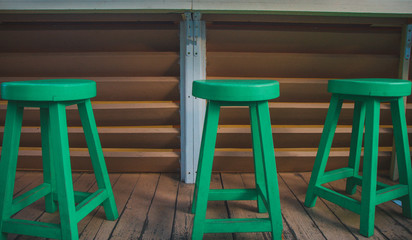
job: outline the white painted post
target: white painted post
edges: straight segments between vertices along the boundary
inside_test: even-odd
[[[201,14],[197,12],[191,13],[186,12],[183,16],[183,20],[180,25],[180,98],[181,144],[181,157],[180,161],[181,171],[181,180],[187,183],[194,183],[196,178],[196,173],[200,146],[205,108],[205,100],[194,98],[192,94],[192,84],[194,80],[206,79],[206,47],[205,22],[201,20]]]

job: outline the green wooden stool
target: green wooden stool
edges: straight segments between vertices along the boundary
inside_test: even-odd
[[[56,80],[46,80],[7,82],[1,84],[1,94],[3,99],[8,100],[7,111],[0,166],[0,218],[1,240],[6,240],[8,233],[12,233],[57,239],[78,239],[78,232],[77,223],[98,206],[103,204],[107,219],[114,220],[119,216],[117,210],[102,151],[93,113],[90,99],[96,95],[96,83],[90,80],[70,79],[58,79]],[[40,107],[43,168],[44,166],[44,183],[13,200],[13,193],[23,114],[24,107]],[[72,180],[66,116],[66,106],[77,104],[98,186],[98,190],[93,193],[74,192]],[[55,212],[58,204],[60,215],[60,224],[55,224],[15,219],[11,218],[13,214],[45,196],[46,212]]]
[[[207,99],[207,105],[202,138],[197,174],[192,207],[192,211],[195,215],[192,236],[193,240],[203,239],[203,233],[253,232],[272,232],[273,239],[281,239],[282,231],[282,221],[273,142],[268,104],[268,100],[279,97],[279,85],[278,81],[262,80],[208,80],[206,81],[194,81],[193,86],[193,96],[200,98]],[[213,189],[209,191],[219,116],[221,106],[248,106],[250,111],[251,126],[253,142],[253,150],[255,166],[256,184],[256,189]],[[223,200],[257,200],[259,213],[269,211],[269,218],[241,219],[206,219],[207,201],[221,201]]]
[[[412,212],[411,206],[412,180],[411,163],[403,97],[411,94],[411,82],[397,79],[343,79],[341,80],[330,80],[328,84],[328,91],[332,93],[332,96],[316,158],[305,201],[306,207],[313,207],[318,196],[328,200],[360,215],[360,233],[368,237],[373,235],[374,229],[375,208],[378,204],[398,198],[402,199],[403,213],[405,217],[412,218]],[[396,147],[397,159],[399,165],[400,185],[390,186],[377,182],[378,149],[380,102],[389,102],[391,107],[391,113],[393,124],[393,129]],[[350,100],[355,102],[349,159],[348,167],[325,172],[325,169],[329,155],[343,100]],[[321,184],[347,178],[346,193],[355,194],[357,185],[362,186],[361,202],[326,188]],[[364,126],[365,130],[363,166],[363,176],[359,176],[359,166]]]

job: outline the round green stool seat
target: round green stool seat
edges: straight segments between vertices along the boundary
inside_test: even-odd
[[[86,99],[92,98],[96,96],[96,84],[94,81],[81,79],[47,79],[45,80],[19,81],[11,82],[5,82],[1,84],[1,97],[6,100],[27,101],[66,101]]]
[[[194,81],[193,86],[193,96],[204,99],[212,100],[217,101],[264,101],[276,98],[279,96],[279,82],[272,80],[203,80],[199,81]]]
[[[356,95],[367,96],[388,97],[392,97],[409,96],[411,93],[411,82],[406,80],[397,79],[375,78],[366,78],[364,79],[347,79],[329,80],[328,85],[328,91],[331,93],[343,94]]]

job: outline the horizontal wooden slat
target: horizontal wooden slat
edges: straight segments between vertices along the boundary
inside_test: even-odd
[[[96,81],[97,85],[97,96],[91,100],[98,101],[179,101],[179,78],[175,77],[74,77],[77,78],[87,78]],[[41,79],[54,78],[52,77],[0,77],[0,82],[11,81],[20,81]],[[62,79],[66,77],[58,77]]]
[[[9,13],[0,13],[0,20],[4,22],[71,22],[113,22],[148,21],[178,21],[181,19],[181,15],[178,13],[170,13],[154,14],[146,13],[148,14],[136,13],[120,13],[122,14],[110,13],[89,14],[81,13],[53,13],[13,13],[7,12]]]
[[[383,29],[352,27],[345,25],[333,28],[329,25],[324,26],[320,25],[297,25],[261,24],[227,25],[221,24],[211,25],[207,32],[207,49],[211,52],[267,52],[290,53],[347,54],[388,54],[399,55],[400,28],[390,28],[387,30]]]
[[[108,170],[112,172],[179,172],[179,160],[180,154],[178,150],[164,149],[103,149],[106,163]],[[40,148],[22,148],[19,153],[18,169],[42,169],[41,152]],[[87,149],[71,149],[70,153],[71,157],[72,167],[73,171],[88,171],[93,170]]]
[[[397,78],[399,57],[391,55],[373,55],[351,54],[312,54],[290,53],[256,53],[234,52],[210,52],[207,54],[208,64],[207,73],[211,76],[223,76],[254,77],[270,77],[277,78],[281,77],[312,78],[348,78],[371,77],[380,77]]]
[[[25,76],[35,77],[44,76],[51,76],[55,77],[60,76],[70,77],[85,76],[147,76],[179,76],[179,70],[178,62],[179,57],[177,52],[71,52],[69,53],[0,53],[0,71],[4,77],[9,76]]]
[[[392,18],[362,17],[322,16],[309,16],[289,14],[287,15],[259,14],[212,14],[208,14],[203,14],[202,17],[205,21],[214,21],[237,22],[252,22],[257,23],[268,22],[291,23],[316,23],[339,24],[373,24],[387,26],[399,26],[408,22],[406,18]]]
[[[324,123],[329,105],[329,103],[286,103],[270,102],[269,104],[272,124],[275,125],[322,125]],[[221,124],[229,125],[238,124],[244,125],[249,123],[249,110],[245,107],[224,107],[221,111],[221,116],[219,122]],[[353,107],[353,103],[344,103],[339,119],[339,124],[348,125],[352,125]],[[389,109],[387,105],[381,104],[381,124],[387,125],[391,124]]]
[[[101,143],[103,148],[153,148],[158,149],[162,148],[169,149],[176,149],[180,148],[180,129],[172,126],[167,127],[161,126],[155,126],[153,127],[99,127],[98,131]],[[41,142],[40,127],[23,127],[20,143],[20,146],[25,147],[41,147]],[[83,148],[87,147],[82,127],[68,127],[69,139],[69,145],[74,148]],[[0,142],[4,141],[3,140],[4,127],[0,127]]]
[[[319,144],[323,128],[323,126],[291,126],[285,125],[279,126],[272,126],[273,141],[276,148],[317,148]],[[219,127],[216,146],[219,148],[251,148],[252,144],[251,135],[249,126],[230,126],[220,125]],[[333,143],[333,147],[349,147],[352,127],[350,126],[339,126],[336,131]],[[392,146],[392,130],[391,126],[381,126],[379,140],[379,146]],[[408,130],[410,135],[412,138],[412,127]]]
[[[0,52],[87,52],[126,51],[165,52],[179,52],[179,40],[178,25],[171,23],[158,24],[124,23],[119,24],[113,23],[80,23],[76,24],[56,23],[50,23],[9,24],[0,24],[0,32],[2,36],[0,39]]]
[[[179,104],[174,102],[93,102],[92,104],[97,125],[98,126],[133,126],[168,125],[180,125],[179,108]],[[40,124],[39,118],[40,118],[39,110],[35,108],[27,108],[24,113],[23,120],[23,125],[28,126],[39,126]],[[81,124],[78,112],[75,106],[69,106],[67,109],[68,126],[81,126]],[[4,101],[0,103],[0,124],[4,125],[7,105]]]
[[[122,171],[123,172],[175,172],[180,168],[178,163],[180,154],[177,150],[153,149],[103,149],[105,158],[109,171],[114,172]],[[278,170],[282,172],[299,171],[311,171],[316,154],[316,148],[291,148],[283,149],[275,148],[275,152]],[[214,171],[237,172],[253,172],[252,149],[216,149],[215,154],[214,167]],[[19,158],[18,167],[21,169],[42,169],[40,148],[22,148],[19,153]],[[91,170],[91,163],[86,149],[71,149],[72,166],[73,170]],[[330,170],[347,166],[347,161],[349,152],[347,148],[336,148],[331,151],[327,169]],[[389,169],[391,148],[381,148],[379,154],[379,169],[385,170]]]
[[[281,172],[294,172],[311,171],[313,166],[316,155],[317,148],[310,148],[306,149],[300,148],[290,149],[281,149],[275,148],[275,153],[277,170]],[[217,149],[215,153],[215,158],[213,167],[214,171],[231,172],[252,172],[254,168],[251,149]],[[327,170],[330,170],[347,166],[349,153],[348,148],[342,149],[336,148],[331,150],[330,156],[328,161]],[[379,169],[386,172],[390,165],[390,160],[391,148],[381,148],[379,154]]]

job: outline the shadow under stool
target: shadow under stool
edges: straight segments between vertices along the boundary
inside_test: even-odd
[[[272,232],[272,239],[281,239],[282,233],[282,221],[276,167],[268,100],[279,97],[279,82],[271,80],[207,80],[203,81],[194,81],[193,86],[193,96],[207,100],[207,105],[202,138],[192,207],[192,211],[195,215],[192,236],[192,240],[198,240],[203,238],[204,233],[260,232]],[[256,189],[210,189],[210,184],[220,110],[221,106],[249,106],[250,115],[256,180]],[[237,219],[206,219],[207,201],[223,201],[225,200],[257,200],[259,212],[269,212],[269,218]]]
[[[96,97],[96,83],[90,80],[74,79],[53,79],[45,80],[6,82],[1,84],[1,97],[8,101],[0,167],[0,218],[1,240],[6,240],[9,233],[28,235],[47,238],[71,240],[79,239],[77,223],[98,206],[103,205],[108,220],[114,220],[119,217],[107,171],[92,109],[90,98]],[[44,183],[13,199],[13,193],[24,107],[33,107],[40,108],[41,134]],[[73,189],[66,115],[66,106],[77,104],[97,183],[99,189],[93,193],[75,192]],[[45,211],[51,213],[59,210],[60,216],[60,224],[45,223],[11,218],[14,214],[32,203],[45,196]]]
[[[412,182],[411,161],[409,147],[404,104],[404,97],[411,94],[411,81],[395,79],[374,79],[351,79],[329,80],[328,89],[332,96],[316,158],[306,196],[305,203],[306,207],[314,207],[317,197],[323,198],[360,215],[360,233],[368,237],[373,235],[374,231],[375,209],[376,205],[398,198],[402,201],[403,215],[412,218],[411,200]],[[389,102],[390,106],[399,172],[399,184],[392,186],[377,182],[380,105],[383,102]],[[355,102],[350,148],[348,167],[325,172],[333,138],[344,99]],[[350,195],[355,193],[357,185],[362,186],[361,202],[350,197],[331,190],[321,185],[326,183],[347,178],[346,191]],[[363,166],[363,175],[359,176],[359,168],[364,128],[365,128]]]

